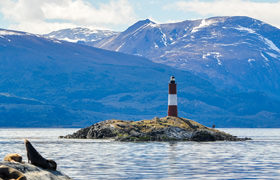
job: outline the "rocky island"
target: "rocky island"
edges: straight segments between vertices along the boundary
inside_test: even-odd
[[[177,85],[175,81],[175,77],[171,75],[168,87],[168,107],[167,116],[162,118],[155,117],[151,120],[132,121],[114,120],[109,120],[97,123],[89,127],[84,128],[72,134],[59,137],[64,138],[95,139],[101,139],[110,138],[119,141],[219,141],[236,141],[249,140],[249,138],[239,138],[213,128],[209,128],[199,123],[189,119],[178,117],[177,98]]]
[[[218,130],[213,128],[209,128],[195,121],[184,118],[178,117],[169,116],[161,118],[156,117],[151,120],[132,121],[114,120],[108,120],[97,123],[85,128],[81,129],[74,133],[70,135],[62,136],[59,138],[63,138],[96,139],[113,139],[119,141],[237,141],[250,140],[250,138],[240,138]]]

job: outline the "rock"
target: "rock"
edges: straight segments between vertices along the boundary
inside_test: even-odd
[[[12,171],[22,175],[28,180],[71,180],[71,178],[64,174],[59,171],[54,171],[50,170],[42,169],[38,167],[28,163],[15,163],[4,161],[5,162],[0,162],[0,167],[5,167]],[[5,179],[5,177],[2,177],[1,174],[1,170],[0,173],[0,179]],[[23,179],[18,179],[21,180],[25,180]]]
[[[216,129],[206,127],[194,121],[184,118],[167,116],[167,117],[160,118],[156,117],[151,120],[133,121],[111,120],[103,121],[95,124],[89,127],[87,127],[76,132],[71,135],[63,136],[59,138],[72,138],[103,139],[108,138],[113,139],[119,141],[218,141],[233,141],[250,140],[250,138],[239,138],[218,130]]]
[[[0,168],[0,179],[6,179],[10,180],[14,179],[19,180],[26,180],[26,178],[23,173],[22,173],[19,171],[15,169],[5,165],[1,165]]]
[[[192,136],[191,139],[194,141],[214,141],[218,140],[212,132],[207,130],[197,130],[199,131],[195,131]],[[220,140],[222,140],[221,138]]]

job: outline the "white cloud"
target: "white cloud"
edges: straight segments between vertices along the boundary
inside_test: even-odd
[[[261,20],[272,25],[276,26],[280,29],[280,23],[279,19],[280,15],[280,1],[276,2],[255,2],[247,0],[220,0],[208,1],[194,0],[192,1],[179,1],[175,3],[175,8],[182,11],[189,12],[194,12],[205,17],[206,16],[247,16]],[[169,7],[174,7],[174,5],[170,5]],[[169,6],[164,6],[167,8]]]
[[[86,0],[15,0],[0,0],[0,11],[3,15],[5,19],[12,23],[9,28],[35,33],[46,33],[63,28],[75,27],[76,26],[93,27],[98,28],[103,27],[103,28],[109,25],[128,25],[136,20],[133,9],[127,0],[110,0],[109,2],[100,4],[98,7],[94,6]]]

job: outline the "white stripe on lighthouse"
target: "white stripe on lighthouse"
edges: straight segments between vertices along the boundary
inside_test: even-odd
[[[169,94],[168,97],[168,105],[177,105],[177,94]]]

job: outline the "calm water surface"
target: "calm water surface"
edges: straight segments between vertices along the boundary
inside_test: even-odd
[[[241,179],[280,179],[280,129],[220,129],[222,130],[241,137],[250,137],[255,140],[243,142],[206,142],[202,143],[194,142],[178,142],[174,143],[162,142],[133,143],[121,142],[115,142],[107,140],[78,140],[58,139],[58,136],[69,134],[78,129],[0,129],[0,160],[8,153],[18,153],[23,155],[26,162],[25,150],[23,142],[23,138],[28,138],[44,157],[53,159],[57,161],[59,169],[74,179],[78,180],[111,179],[147,179],[151,180],[162,179]]]

